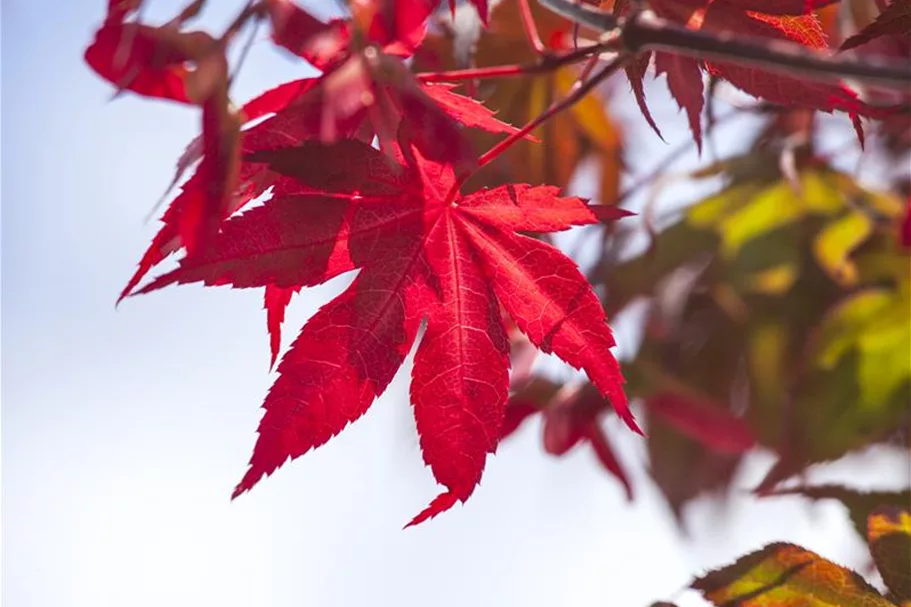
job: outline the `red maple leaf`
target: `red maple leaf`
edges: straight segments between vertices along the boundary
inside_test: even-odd
[[[513,434],[528,417],[540,412],[543,417],[543,443],[545,451],[556,456],[561,456],[580,443],[589,444],[603,467],[622,484],[628,498],[632,498],[632,486],[600,423],[600,417],[609,410],[609,404],[591,385],[558,387],[537,377],[511,394],[501,433],[501,439]],[[643,403],[648,412],[682,434],[699,442],[712,451],[728,454],[743,454],[755,445],[756,439],[746,422],[731,413],[723,404],[699,394],[663,391],[646,398]]]
[[[318,138],[320,121],[318,109],[313,107],[306,95],[319,81],[314,78],[289,82],[264,93],[243,106],[240,113],[251,123],[269,114],[274,115],[243,132],[242,151],[247,154],[265,150],[293,146],[305,140]],[[121,293],[119,300],[127,296],[153,267],[183,246],[178,223],[183,208],[198,204],[203,197],[203,176],[197,171],[183,186],[162,217],[163,225],[142,257],[136,270]],[[453,92],[450,85],[425,84],[421,87],[451,119],[467,126],[495,133],[512,133],[514,128],[494,118],[493,112],[478,102]],[[243,161],[239,170],[238,185],[231,202],[224,208],[223,219],[265,192],[273,181],[274,175],[264,163]],[[197,143],[191,143],[185,158],[178,163],[178,174],[193,161],[192,150],[202,150],[201,138]],[[361,122],[353,122],[349,129],[354,135],[363,130]],[[280,338],[273,332],[272,344],[278,344]],[[339,181],[344,181],[345,175],[338,175]]]
[[[210,251],[183,258],[178,268],[138,291],[142,294],[170,284],[201,281],[206,284],[289,289],[321,283],[346,271],[361,269],[351,286],[309,320],[279,365],[279,375],[263,405],[265,412],[249,468],[233,494],[238,496],[290,459],[322,444],[362,415],[386,388],[414,343],[423,318],[427,326],[415,356],[411,394],[424,460],[446,490],[409,524],[417,524],[468,498],[480,479],[487,455],[497,448],[507,402],[509,348],[500,305],[539,349],[555,354],[586,374],[631,428],[639,430],[626,404],[619,365],[609,350],[615,343],[597,297],[574,263],[550,245],[516,232],[549,232],[600,221],[582,199],[558,196],[557,187],[513,185],[461,195],[452,166],[422,157],[419,147],[403,145],[400,166],[366,143],[347,139],[330,146],[316,142],[254,154],[252,159],[283,175],[275,181],[273,199],[225,222]],[[622,210],[599,216],[620,218]]]
[[[727,3],[740,9],[761,12],[770,15],[802,15],[809,14],[816,10],[839,2],[841,0],[726,0]]]
[[[828,112],[839,110],[854,113],[867,113],[873,110],[857,98],[857,94],[842,85],[818,83],[727,63],[707,62],[709,72],[719,75],[747,93],[774,103],[811,108]],[[816,17],[812,15],[792,16],[775,16],[741,9],[728,0],[719,0],[709,5],[702,23],[702,30],[717,32],[740,33],[772,40],[782,40],[797,43],[813,49],[827,49],[825,35]]]
[[[703,396],[686,395],[672,392],[661,392],[651,396],[645,400],[645,407],[679,432],[701,443],[708,448],[717,452],[734,454],[746,452],[756,444],[756,438],[746,422],[732,414],[723,404]]]
[[[500,438],[506,438],[518,429],[527,418],[536,413],[541,413],[543,417],[543,445],[546,452],[555,456],[563,456],[576,446],[583,443],[589,445],[603,468],[620,482],[628,499],[632,500],[633,492],[630,480],[601,425],[601,418],[609,406],[606,400],[588,385],[584,386],[564,386],[545,403],[536,403],[534,397],[523,391],[511,395]]]
[[[652,57],[655,57],[656,76],[666,73],[669,91],[681,109],[685,109],[696,144],[701,146],[701,114],[704,104],[704,93],[701,70],[720,77],[747,93],[773,103],[810,108],[827,112],[838,110],[850,113],[857,126],[856,114],[883,117],[889,112],[864,103],[848,86],[814,82],[769,72],[758,68],[714,61],[701,61],[664,52],[645,52],[625,69],[636,99],[644,118],[661,138],[661,133],[649,111],[642,82]],[[824,32],[812,10],[834,3],[830,0],[716,0],[709,2],[698,0],[655,0],[652,8],[661,16],[692,28],[727,35],[742,35],[761,40],[782,40],[815,49],[827,48]],[[615,9],[620,15],[630,11],[628,0],[617,0]]]
[[[356,29],[361,26],[367,43],[379,45],[386,54],[410,57],[423,40],[426,32],[426,21],[436,8],[440,0],[369,0],[352,4],[353,16],[349,19],[333,19],[328,22],[322,22],[290,0],[265,0],[266,11],[272,24],[273,40],[280,46],[303,58],[320,70],[326,70],[336,67],[347,59],[352,48],[352,39],[358,36]]]
[[[142,95],[198,105],[202,108],[202,133],[199,144],[192,152],[203,157],[198,170],[197,195],[185,198],[172,210],[171,219],[183,245],[192,251],[206,244],[217,229],[220,218],[227,213],[240,170],[240,130],[243,120],[231,106],[228,95],[228,64],[224,49],[230,37],[217,40],[205,32],[181,30],[182,25],[200,11],[202,0],[193,1],[176,17],[162,26],[151,26],[124,20],[138,8],[138,1],[112,1],[109,5],[108,17],[85,52],[85,60],[97,73],[117,87],[118,91],[129,90]]]
[[[644,78],[652,57],[652,53],[648,52],[637,56],[625,69],[632,90],[640,110],[643,116],[660,139],[665,140],[660,130],[651,114],[647,103],[644,86]]]
[[[435,89],[433,98],[426,93],[430,85],[419,85],[404,66],[385,52],[408,55],[423,38],[424,22],[436,4],[428,0],[372,3],[365,45],[352,48],[352,21],[321,22],[288,0],[272,0],[266,4],[277,42],[327,71],[320,78],[294,83],[262,96],[246,116],[247,120],[283,110],[294,115],[295,141],[282,141],[281,146],[316,136],[325,141],[354,136],[369,140],[375,135],[387,146],[404,120],[412,124],[411,135],[427,155],[444,159],[460,167],[470,167],[477,157],[456,123],[459,117],[473,121],[473,126],[505,131],[512,129],[490,118],[480,106],[469,108],[469,102],[453,102],[457,94]],[[107,18],[84,56],[96,72],[116,86],[143,95],[202,105],[201,141],[190,145],[180,160],[172,186],[189,166],[201,159],[196,180],[191,180],[166,213],[167,225],[145,255],[125,294],[153,264],[181,246],[192,252],[208,244],[223,219],[266,188],[247,187],[259,171],[240,165],[242,116],[231,109],[228,97],[228,70],[224,50],[229,37],[217,40],[202,32],[182,31],[182,24],[198,12],[202,2],[196,0],[165,26],[150,26],[124,20],[138,5],[127,2],[112,3]],[[274,124],[247,135],[261,138],[242,145],[245,152],[276,146],[266,140],[282,125]]]
[[[841,50],[848,50],[867,43],[883,36],[911,36],[911,3],[904,0],[894,0],[880,13],[874,21],[865,27],[861,31],[847,39],[841,46]]]
[[[274,368],[281,346],[281,326],[284,321],[285,311],[293,296],[300,291],[300,287],[280,287],[273,285],[266,285],[264,295],[264,308],[267,314],[267,328],[270,338],[270,350],[271,354],[270,369]]]
[[[331,142],[338,138],[355,137],[369,142],[376,134],[386,143],[406,118],[413,127],[410,132],[425,154],[452,162],[458,166],[471,165],[476,157],[459,131],[458,124],[495,133],[513,133],[515,128],[494,118],[493,113],[477,101],[452,92],[452,84],[417,84],[403,67],[370,48],[371,62],[349,48],[350,22],[341,20],[323,23],[287,0],[275,0],[268,5],[273,24],[273,34],[278,42],[327,72],[319,77],[288,82],[262,94],[242,107],[240,114],[251,124],[271,114],[266,120],[243,132],[241,151],[247,153],[295,145],[304,140],[316,138]],[[271,183],[271,177],[263,164],[244,162],[237,169],[236,188],[228,199],[221,202],[219,211],[207,216],[201,212],[206,199],[203,185],[209,181],[198,173],[207,169],[202,137],[190,144],[178,163],[172,186],[192,164],[203,157],[203,162],[196,174],[187,181],[162,218],[164,224],[141,259],[138,268],[120,295],[120,299],[128,295],[152,267],[185,245],[184,234],[194,235],[200,225],[206,225],[209,233],[223,219],[263,193]],[[385,25],[391,17],[378,11],[368,33],[386,44],[384,51],[403,54],[423,37],[423,20],[412,16],[395,27]],[[363,102],[366,92],[368,98],[386,100],[381,111],[373,111]],[[383,66],[378,89],[366,66]],[[272,344],[277,344],[279,339],[273,332]],[[419,0],[415,4],[426,6]]]
[[[211,61],[211,56],[223,54],[223,48],[218,41],[205,32],[182,30],[184,23],[197,15],[201,9],[203,0],[195,0],[185,7],[177,16],[161,26],[151,26],[127,19],[138,11],[142,0],[110,0],[105,21],[95,34],[95,38],[84,53],[85,62],[100,76],[116,86],[118,91],[129,90],[145,96],[166,99],[185,103],[198,104],[204,101],[218,84],[220,66]]]
[[[665,74],[669,91],[681,109],[685,110],[690,128],[699,151],[701,152],[702,144],[701,117],[704,105],[704,88],[700,61],[689,58],[658,51],[655,55],[655,63],[656,75]]]
[[[467,169],[476,161],[476,155],[448,115],[428,96],[397,57],[408,57],[423,40],[426,20],[436,7],[437,0],[377,1],[354,4],[354,13],[350,19],[335,19],[325,24],[289,0],[268,0],[267,7],[272,23],[274,40],[323,71],[301,102],[308,106],[308,112],[319,124],[318,137],[327,144],[350,135],[367,118],[372,129],[365,139],[378,136],[383,150],[393,144],[403,119],[415,125],[412,135],[425,154],[446,159]]]

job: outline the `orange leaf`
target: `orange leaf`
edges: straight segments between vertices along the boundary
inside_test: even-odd
[[[709,573],[693,582],[690,586],[699,591],[716,606],[759,607],[895,607],[856,573],[799,546],[785,543],[773,543],[760,550],[744,556],[731,565]]]

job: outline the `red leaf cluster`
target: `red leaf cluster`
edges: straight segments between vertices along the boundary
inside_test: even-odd
[[[664,52],[644,53],[626,70],[631,86],[644,117],[660,137],[661,133],[647,107],[642,80],[654,55],[656,76],[666,75],[669,92],[686,115],[697,146],[701,148],[702,134],[701,117],[704,105],[704,87],[702,72],[722,78],[748,94],[777,104],[808,108],[826,112],[841,111],[849,113],[856,124],[858,115],[885,117],[888,112],[865,103],[847,85],[818,83],[727,62],[703,61]],[[654,0],[649,4],[658,15],[691,28],[726,36],[744,36],[762,41],[782,41],[794,43],[813,49],[828,49],[826,37],[814,11],[832,4],[838,0],[681,0]],[[902,16],[896,1],[880,19],[883,23],[871,24],[869,38],[860,33],[852,44],[860,44],[876,36],[899,33],[903,27],[907,30],[907,15]],[[629,0],[617,0],[614,4],[616,12],[624,14],[630,10]]]
[[[351,287],[308,322],[279,366],[279,377],[266,400],[264,416],[250,468],[234,494],[242,493],[286,461],[322,444],[360,416],[385,389],[414,343],[422,318],[428,323],[415,357],[411,393],[424,459],[448,491],[412,522],[420,522],[470,495],[481,476],[486,455],[496,449],[507,398],[508,344],[500,313],[501,305],[536,346],[584,370],[632,428],[636,426],[627,409],[618,365],[609,351],[614,344],[600,304],[576,266],[550,246],[515,232],[548,232],[599,221],[580,199],[559,197],[554,187],[514,185],[460,196],[452,166],[424,158],[416,146],[401,146],[401,165],[393,168],[381,152],[357,140],[346,140],[330,145],[316,142],[254,154],[250,160],[263,162],[278,175],[271,201],[225,222],[208,253],[184,258],[177,269],[151,282],[140,294],[174,283],[230,284],[235,287],[272,287],[268,300],[286,301],[292,290],[319,283],[357,267],[362,270]]]
[[[512,135],[516,129],[499,121],[480,103],[455,93],[449,84],[418,84],[401,63],[423,39],[425,23],[437,2],[358,2],[351,18],[323,23],[288,0],[268,0],[250,18],[268,18],[274,42],[323,70],[321,76],[286,83],[257,97],[235,112],[228,101],[225,47],[237,26],[218,39],[182,29],[199,8],[197,2],[168,24],[156,27],[128,21],[138,3],[115,2],[85,57],[96,72],[123,90],[203,106],[203,134],[179,160],[177,175],[199,163],[164,214],[162,226],[121,296],[132,294],[149,270],[175,250],[187,250],[176,269],[156,278],[134,293],[146,293],[176,282],[263,288],[273,364],[278,354],[285,308],[295,292],[349,271],[360,270],[351,286],[308,321],[278,366],[278,376],[263,405],[265,412],[249,468],[233,494],[238,496],[286,462],[322,444],[362,415],[387,387],[427,323],[415,354],[411,394],[424,460],[446,490],[410,523],[417,524],[468,498],[481,478],[487,455],[497,450],[508,399],[510,343],[504,325],[504,312],[535,347],[583,370],[631,428],[639,430],[627,407],[619,366],[609,349],[615,344],[599,300],[575,264],[553,247],[529,235],[621,218],[625,213],[614,208],[595,211],[581,199],[560,196],[557,187],[515,184],[464,194],[459,190],[478,158],[463,134],[465,127]],[[235,212],[271,188],[271,199],[241,214]],[[486,2],[473,2],[485,18]],[[380,150],[369,145],[378,137]]]
[[[445,490],[410,522],[415,525],[468,498],[480,480],[488,454],[531,413],[544,409],[544,449],[558,456],[585,442],[631,495],[630,483],[599,423],[610,406],[632,430],[639,430],[627,405],[620,368],[610,351],[615,344],[600,301],[575,264],[537,235],[620,218],[626,213],[612,207],[594,207],[551,186],[515,183],[474,191],[464,187],[477,170],[599,82],[599,75],[580,86],[564,83],[569,92],[562,102],[541,101],[537,116],[520,131],[501,121],[479,101],[459,94],[436,73],[416,80],[404,63],[424,42],[428,22],[440,0],[356,0],[347,18],[323,22],[290,0],[251,1],[219,37],[187,28],[205,3],[194,0],[165,25],[150,25],[140,20],[140,0],[109,0],[106,17],[84,55],[89,66],[117,89],[200,109],[201,133],[178,160],[173,186],[189,173],[162,217],[162,225],[119,298],[185,282],[263,288],[272,364],[278,359],[285,309],[296,292],[347,272],[359,272],[349,288],[309,319],[278,366],[278,377],[268,393],[250,466],[233,495],[240,495],[287,461],[323,444],[363,414],[384,391],[412,348],[416,347],[410,394],[424,460]],[[845,86],[816,84],[726,62],[702,61],[657,51],[653,58],[700,146],[704,72],[721,77],[742,90],[775,103],[862,115],[872,110]],[[795,42],[818,50],[827,45],[814,11],[835,0],[651,0],[650,7],[662,17],[705,32]],[[317,68],[321,75],[277,85],[236,110],[230,99],[227,49],[242,28],[253,19],[268,22],[273,43]],[[715,403],[689,395],[661,392],[644,403],[651,416],[718,452],[740,453],[754,444],[749,430]],[[529,376],[532,349],[552,353],[589,376],[593,389],[563,391],[552,400],[527,401],[516,388]],[[453,82],[486,77],[528,75],[561,69],[564,75],[589,52],[593,61],[605,46],[576,50],[561,47],[533,64],[444,73]],[[843,49],[909,30],[906,4],[895,1],[873,23],[843,45]],[[658,131],[646,105],[642,81],[653,54],[644,54],[627,63],[627,73],[645,118]],[[469,128],[508,137],[480,157],[466,134]],[[137,288],[152,268],[180,249],[186,252],[176,268]],[[538,40],[528,5],[523,7],[522,29],[530,41]],[[486,26],[487,0],[469,0]],[[628,12],[630,0],[609,3],[620,14]],[[243,206],[262,197],[266,202],[239,215]],[[516,367],[510,378],[511,349]]]

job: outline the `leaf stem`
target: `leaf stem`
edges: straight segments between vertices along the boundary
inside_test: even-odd
[[[546,54],[539,60],[533,63],[494,66],[490,67],[472,68],[435,72],[424,72],[415,74],[415,78],[420,82],[430,83],[435,82],[455,82],[469,80],[540,74],[553,71],[563,66],[579,62],[602,52],[608,48],[608,43],[600,43],[583,47],[562,55]]]
[[[548,51],[541,39],[529,4],[529,0],[518,0],[519,8],[524,30],[527,38],[534,51],[539,55],[544,56]]]

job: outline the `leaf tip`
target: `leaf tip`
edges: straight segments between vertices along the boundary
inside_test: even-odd
[[[644,432],[632,413],[628,408],[627,408],[622,411],[618,411],[618,414],[627,426],[635,433],[645,438],[649,436]]]
[[[416,516],[407,524],[402,528],[405,529],[415,526],[440,514],[448,510],[453,507],[458,499],[456,495],[450,491],[438,495],[422,512]]]
[[[231,494],[230,500],[233,501],[248,490],[244,487],[242,483],[239,483],[233,490]]]
[[[603,223],[607,223],[628,217],[637,215],[636,213],[616,206],[596,204],[586,204],[587,208],[593,213],[598,222]]]

